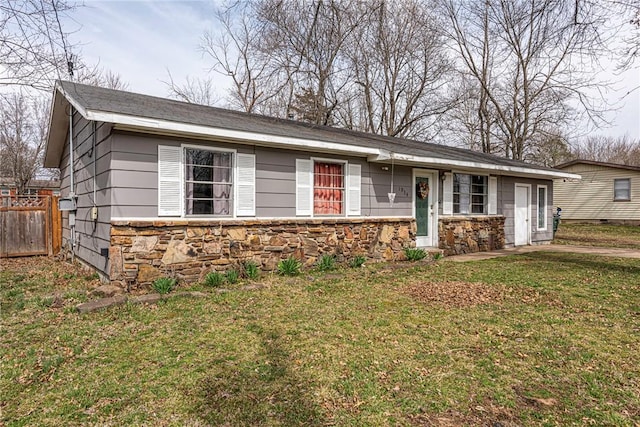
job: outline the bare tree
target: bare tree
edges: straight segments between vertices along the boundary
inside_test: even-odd
[[[128,90],[129,84],[123,80],[120,74],[100,67],[97,65],[90,67],[80,63],[80,68],[76,70],[76,74],[73,80],[80,83],[118,90]]]
[[[566,136],[559,130],[554,134],[551,132],[542,139],[536,141],[535,144],[532,143],[527,155],[524,160],[528,162],[540,165],[546,167],[553,167],[572,159],[571,147]]]
[[[65,0],[3,0],[0,5],[0,84],[7,85],[27,86],[32,88],[48,90],[55,79],[67,75],[68,63],[73,61],[70,49],[66,42],[67,34],[62,28],[61,21],[62,16],[73,10],[76,5]]]
[[[196,77],[191,77],[187,76],[186,81],[182,84],[177,83],[173,78],[170,71],[166,70],[169,77],[168,81],[163,82],[167,87],[169,91],[169,97],[175,99],[193,104],[208,105],[215,105],[221,100],[216,92],[214,82],[211,77],[202,78]]]
[[[394,136],[417,137],[426,137],[425,131],[436,123],[436,119],[451,106],[451,91],[446,91],[449,74],[453,71],[452,64],[446,55],[443,37],[439,30],[441,24],[433,13],[433,4],[411,0],[394,3],[381,0],[365,4],[370,13],[358,13],[353,16],[367,25],[354,25],[353,43],[347,51],[349,67],[354,72],[356,95],[361,102],[361,109],[366,117],[361,129],[374,133]]]
[[[637,1],[629,0],[612,0],[616,6],[622,8],[622,15],[627,18],[621,27],[623,46],[620,53],[619,70],[625,70],[633,67],[636,61],[640,56],[640,5]],[[639,89],[637,87],[632,89]]]
[[[217,15],[222,30],[220,34],[205,33],[202,48],[205,56],[213,60],[212,71],[233,81],[230,96],[231,106],[245,111],[296,119],[323,125],[334,125],[388,135],[422,137],[436,133],[437,118],[452,105],[447,89],[448,73],[452,69],[443,47],[444,42],[431,3],[414,0],[392,3],[382,0],[363,2],[356,0],[316,0],[304,2],[289,0],[260,0],[253,2],[237,2],[220,10]],[[187,100],[194,99],[193,84],[179,85],[172,81],[168,85],[174,97]],[[195,92],[202,93],[202,87],[197,87]]]
[[[0,176],[12,178],[17,188],[18,194],[23,194],[28,182],[33,178],[40,167],[45,143],[48,118],[48,102],[42,98],[29,98],[24,91],[20,91],[0,96]]]
[[[501,151],[506,157],[523,160],[536,144],[553,136],[557,129],[575,123],[585,116],[594,123],[602,123],[602,110],[591,94],[602,90],[603,82],[596,81],[594,75],[583,74],[582,69],[597,66],[597,57],[603,47],[600,30],[606,19],[601,10],[589,1],[568,2],[563,0],[488,0],[482,2],[468,2],[461,0],[443,0],[443,10],[449,21],[448,36],[464,71],[478,83],[480,100],[477,106],[483,136],[482,150],[486,152]],[[496,150],[492,139],[501,144],[501,150]]]
[[[635,166],[640,166],[640,140],[631,138],[627,135],[620,137],[591,136],[575,146],[571,151],[572,158],[585,160],[589,160],[612,163]]]
[[[216,72],[225,79],[231,79],[232,85],[229,95],[230,106],[248,112],[255,112],[274,94],[265,94],[265,88],[270,87],[270,79],[269,58],[264,56],[262,47],[263,26],[256,17],[256,4],[251,2],[246,3],[237,2],[219,9],[215,15],[222,28],[219,32],[209,32],[205,33],[202,40],[201,49],[205,57],[213,61],[211,71]],[[212,89],[213,78],[209,78],[201,80],[193,80],[182,86],[177,85],[172,81],[170,87],[171,92],[178,98],[196,98],[213,100]]]

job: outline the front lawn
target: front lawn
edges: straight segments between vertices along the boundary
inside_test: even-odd
[[[553,243],[560,244],[606,247],[625,248],[640,250],[640,226],[604,224],[591,224],[567,223],[561,222],[554,239]]]
[[[29,264],[0,261],[2,315],[0,389],[1,424],[16,425],[306,425],[360,426],[365,425],[453,426],[462,425],[637,425],[640,421],[640,260],[536,252],[528,254],[468,263],[441,261],[432,264],[368,265],[361,269],[329,273],[307,273],[295,278],[262,277],[263,289],[227,291],[196,299],[174,298],[157,305],[128,305],[80,316],[72,307],[87,298],[84,290],[94,285],[91,278],[64,266],[65,281],[51,260],[34,258]]]

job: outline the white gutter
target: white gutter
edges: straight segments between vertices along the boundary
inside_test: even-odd
[[[394,152],[393,158],[410,164],[421,165],[426,164],[465,169],[465,168],[480,169],[497,172],[506,172],[516,174],[534,175],[538,176],[543,175],[554,178],[575,179],[581,179],[580,175],[566,172],[543,170],[532,168],[514,166],[500,165],[485,163],[455,160],[431,157],[416,156]],[[391,154],[385,150],[381,150],[380,156],[369,156],[367,161],[374,162],[385,161],[391,158]]]

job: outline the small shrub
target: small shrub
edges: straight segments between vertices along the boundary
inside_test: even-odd
[[[363,266],[366,260],[366,258],[365,257],[361,255],[357,255],[349,261],[349,266],[353,268],[359,268]]]
[[[411,261],[418,261],[426,257],[427,256],[427,252],[420,248],[405,248],[404,251],[406,258]]]
[[[280,275],[289,276],[295,276],[299,274],[302,266],[302,264],[299,260],[294,257],[290,257],[280,261],[277,266],[277,270]]]
[[[236,271],[238,270],[228,270],[225,275],[226,281],[230,284],[236,284],[239,278],[239,273]]]
[[[324,254],[320,259],[318,263],[318,269],[323,272],[335,270],[336,266],[335,257],[332,255]]]
[[[437,261],[438,260],[442,259],[443,258],[443,254],[441,252],[437,252],[433,255],[433,259]]]
[[[212,271],[205,276],[205,284],[212,287],[218,287],[225,283],[226,278],[224,277],[226,276],[221,273],[216,271]]]
[[[162,277],[157,279],[153,282],[152,287],[156,292],[162,294],[166,294],[172,291],[175,286],[177,282],[175,278],[166,277]]]
[[[257,264],[253,261],[246,261],[244,264],[244,272],[247,278],[253,280],[257,279],[259,276],[259,269]]]

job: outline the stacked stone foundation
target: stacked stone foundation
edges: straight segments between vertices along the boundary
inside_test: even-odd
[[[339,263],[360,255],[374,261],[390,261],[404,259],[404,247],[415,247],[416,222],[410,218],[389,219],[271,220],[230,221],[112,221],[109,255],[110,261],[110,280],[128,289],[147,286],[159,277],[172,275],[186,282],[200,281],[210,271],[225,271],[251,259],[264,271],[274,271],[281,260],[292,256],[298,258],[308,267],[314,265],[320,257],[326,254],[335,256]]]
[[[505,239],[504,228],[505,218],[502,216],[490,216],[468,217],[439,217],[439,247],[447,256],[475,252],[489,251],[503,249],[505,245]]]

